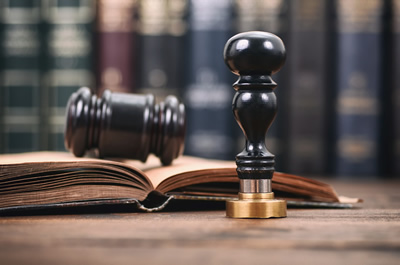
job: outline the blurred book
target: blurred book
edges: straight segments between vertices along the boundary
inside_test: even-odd
[[[391,72],[392,76],[392,89],[393,89],[389,103],[392,107],[391,111],[392,115],[392,119],[391,123],[393,126],[393,139],[390,144],[393,149],[392,167],[393,169],[391,173],[396,176],[400,178],[400,0],[391,0],[393,5],[391,9],[393,13],[392,14],[393,21],[392,28],[393,32],[392,37],[393,57],[392,55],[393,63],[393,67]]]
[[[287,97],[283,99],[287,101],[288,136],[287,141],[287,164],[286,171],[298,174],[322,174],[326,169],[325,165],[327,161],[326,150],[326,130],[328,121],[326,108],[327,90],[325,86],[326,82],[328,56],[327,55],[327,5],[325,0],[299,0],[291,2],[290,11],[291,20],[290,33],[290,46],[288,52],[287,66],[289,69],[290,85],[287,89]]]
[[[179,95],[182,91],[184,77],[183,72],[184,67],[183,63],[184,55],[184,37],[187,30],[187,23],[186,19],[188,4],[188,0],[170,0],[152,1],[140,0],[138,7],[138,19],[137,23],[138,31],[138,53],[136,65],[137,73],[136,85],[140,93],[150,93],[154,94],[159,98],[164,98],[168,95]]]
[[[42,148],[52,150],[65,150],[64,145],[64,134],[65,112],[66,106],[70,95],[82,86],[93,87],[94,83],[94,79],[92,55],[93,24],[95,17],[95,1],[91,0],[47,0],[42,2],[42,11],[44,23],[43,35],[42,37],[43,41],[42,45],[44,49],[42,61],[42,98],[43,102],[42,109],[43,117],[45,121],[44,127],[48,130],[44,135],[47,140],[47,144]]]
[[[336,35],[337,55],[336,69],[337,79],[335,110],[335,146],[336,154],[334,168],[336,174],[343,176],[377,176],[379,172],[379,150],[380,140],[379,136],[381,105],[380,97],[382,56],[382,32],[383,1],[377,0],[337,0],[335,5],[337,31]]]
[[[98,95],[102,95],[103,91],[107,89],[119,92],[134,92],[134,80],[137,76],[134,62],[138,53],[135,30],[136,28],[135,21],[135,17],[137,9],[137,1],[133,0],[116,1],[112,0],[99,0],[97,5],[96,28],[96,32],[94,48],[96,49],[96,86],[94,89]]]
[[[233,19],[233,1],[214,1],[211,6],[210,1],[190,0],[188,17],[189,21],[188,40],[185,48],[186,82],[183,99],[187,109],[187,130],[185,146],[185,153],[189,155],[218,159],[232,159],[239,151],[237,144],[237,133],[239,128],[234,119],[231,108],[234,91],[232,84],[236,78],[227,68],[223,59],[223,49],[226,42],[232,35],[233,31],[232,25]]]
[[[0,82],[0,123],[0,151],[10,153],[38,150],[42,147],[43,141],[42,135],[43,123],[41,119],[41,107],[44,97],[40,82],[41,52],[41,5],[42,1],[36,0],[17,0],[13,1],[1,0],[0,3],[0,49],[1,57],[0,61],[1,65]]]

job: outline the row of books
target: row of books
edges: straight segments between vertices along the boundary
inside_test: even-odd
[[[92,43],[93,33],[92,27],[96,16],[93,0],[72,1],[34,0],[18,0],[12,1],[0,0],[0,36],[1,70],[0,107],[1,116],[0,148],[3,153],[39,150],[53,150],[63,148],[63,138],[64,116],[66,101],[71,93],[81,86],[93,86],[93,80]]]
[[[261,0],[129,0],[120,1],[104,0],[31,0],[2,1],[0,2],[1,66],[0,151],[5,152],[17,152],[39,150],[62,150],[65,105],[70,94],[81,86],[89,86],[101,94],[104,89],[127,92],[153,93],[160,98],[173,93],[183,100],[187,109],[186,154],[210,158],[231,159],[243,148],[243,136],[233,118],[231,106],[234,91],[231,86],[236,77],[229,72],[223,61],[222,54],[225,42],[235,33],[252,30],[270,31],[281,37],[287,46],[287,62],[283,69],[272,78],[279,84],[276,91],[279,106],[278,115],[266,137],[267,146],[276,156],[276,170],[299,174],[332,174],[344,176],[400,175],[400,147],[399,64],[400,0],[300,0],[296,1],[286,0],[265,1]]]
[[[284,169],[290,172],[300,172],[318,174],[331,174],[350,177],[359,176],[379,176],[400,175],[399,136],[400,113],[398,97],[400,86],[399,79],[399,33],[400,1],[396,0],[347,0],[325,1],[301,0],[303,1],[290,1],[289,26],[287,37],[288,49],[288,60],[284,76],[289,80],[281,99],[284,105],[280,123],[284,124],[278,131],[286,130],[287,134],[280,140],[285,142],[280,147],[283,152]]]

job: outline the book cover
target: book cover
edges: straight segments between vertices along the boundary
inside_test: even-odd
[[[44,114],[46,122],[46,131],[47,144],[46,149],[51,150],[65,150],[64,145],[64,137],[65,109],[70,95],[82,86],[93,87],[94,82],[92,54],[92,47],[93,25],[95,14],[95,2],[91,0],[57,1],[52,0],[43,1],[42,11],[44,23],[43,40],[44,51],[42,85],[43,104]]]
[[[226,42],[233,34],[233,15],[233,2],[229,0],[215,1],[191,0],[189,6],[189,12],[188,16],[189,26],[187,43],[185,51],[186,64],[185,75],[186,83],[183,97],[187,112],[187,130],[185,146],[185,153],[189,155],[219,159],[232,159],[240,150],[237,136],[240,130],[234,119],[232,111],[232,101],[234,93],[232,86],[236,78],[227,68],[223,59],[223,49]]]
[[[327,168],[325,167],[326,159],[325,137],[328,120],[326,118],[326,95],[327,53],[328,53],[326,40],[327,30],[327,8],[325,0],[301,0],[299,1],[292,1],[291,6],[290,46],[287,67],[289,68],[291,84],[288,90],[288,97],[284,99],[288,102],[288,133],[287,166],[286,170],[298,174],[323,174]]]
[[[0,138],[0,144],[1,152],[18,152],[38,150],[42,148],[41,139],[41,121],[40,108],[42,96],[40,88],[40,70],[41,54],[40,50],[41,42],[41,1],[37,0],[24,0],[8,1],[2,0],[0,3],[0,49],[1,57],[0,61],[1,65],[0,82],[0,107],[1,111]]]
[[[336,71],[337,77],[335,107],[335,136],[334,147],[336,152],[335,165],[335,174],[343,176],[376,176],[379,172],[379,154],[380,102],[380,90],[382,82],[380,71],[382,66],[381,45],[381,29],[383,9],[383,1],[377,0],[337,0],[336,5],[337,32],[336,37],[337,53]]]
[[[183,82],[184,78],[183,73],[183,59],[184,39],[187,29],[187,24],[186,17],[188,5],[188,0],[177,0],[147,1],[139,1],[138,10],[138,20],[137,24],[138,30],[138,50],[140,51],[137,57],[137,82],[136,86],[141,93],[152,93],[158,98],[164,98],[168,95],[179,95],[182,91]]]
[[[105,89],[109,89],[113,91],[122,92],[134,92],[134,80],[136,77],[136,73],[134,61],[136,56],[137,46],[136,47],[135,18],[137,5],[137,1],[133,0],[118,1],[110,0],[99,0],[97,3],[97,21],[95,42],[96,52],[96,94],[101,95]]]

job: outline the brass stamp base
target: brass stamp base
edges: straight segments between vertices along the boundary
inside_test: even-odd
[[[239,199],[227,201],[226,206],[226,213],[227,217],[238,218],[270,218],[274,217],[276,218],[283,217],[287,216],[286,210],[287,208],[285,200],[274,199],[274,195],[273,191],[268,193],[239,193]]]

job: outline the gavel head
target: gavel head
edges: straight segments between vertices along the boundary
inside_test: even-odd
[[[185,131],[185,112],[184,105],[173,96],[169,96],[162,102],[156,103],[153,95],[114,93],[106,89],[101,98],[94,95],[89,88],[83,87],[71,95],[67,105],[65,135],[65,146],[76,156],[80,157],[90,150],[95,150],[98,157],[123,158],[136,159],[145,162],[150,152],[158,156],[164,165],[168,165],[183,152]]]

